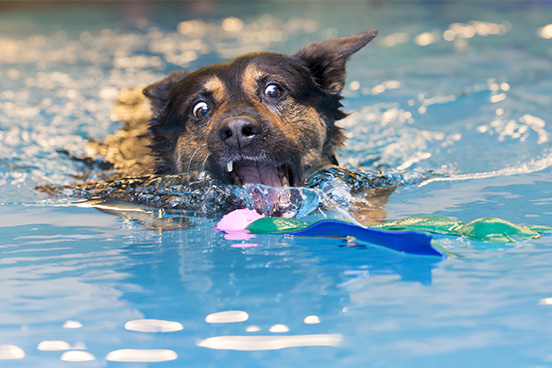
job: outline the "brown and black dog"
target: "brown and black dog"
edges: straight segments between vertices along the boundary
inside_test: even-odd
[[[193,179],[205,174],[216,182],[242,186],[246,184],[263,184],[270,187],[303,186],[310,175],[320,170],[337,166],[336,152],[342,147],[345,138],[341,128],[334,124],[345,116],[341,102],[346,76],[346,63],[352,54],[360,50],[378,34],[372,29],[353,36],[310,44],[291,56],[265,52],[247,54],[226,62],[204,67],[194,72],[176,71],[160,81],[145,88],[132,88],[122,90],[113,111],[126,124],[120,131],[100,142],[90,142],[87,149],[109,169],[103,177],[120,189],[128,185],[119,183],[119,179],[129,178],[129,185],[137,185],[136,177],[182,176]],[[378,222],[386,218],[384,207],[392,188],[370,190],[355,200],[351,209],[358,220],[365,223]],[[273,204],[272,214],[285,213],[285,199],[280,198]],[[82,187],[94,192],[102,189],[104,185],[97,186],[97,175],[93,175],[90,185]],[[107,194],[112,198],[118,192],[110,188]],[[121,196],[126,199],[127,193],[123,191]]]
[[[275,187],[286,186],[300,186],[305,178],[315,171],[330,165],[337,165],[336,152],[343,144],[344,134],[334,123],[347,115],[340,110],[346,75],[345,65],[350,56],[362,48],[376,36],[377,30],[369,30],[353,36],[310,44],[292,56],[264,52],[247,54],[226,62],[204,67],[194,72],[177,71],[160,81],[145,88],[143,92],[150,100],[153,112],[150,124],[151,146],[155,160],[155,174],[172,174],[204,171],[225,184],[262,184]]]

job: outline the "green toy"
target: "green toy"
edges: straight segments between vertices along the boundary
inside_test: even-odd
[[[516,225],[501,219],[495,218],[481,218],[467,223],[440,216],[421,216],[386,222],[372,227],[379,229],[390,230],[406,230],[435,233],[439,234],[461,236],[471,239],[493,242],[513,242],[517,239],[522,239],[539,238],[544,234],[552,234],[552,227],[533,225]]]

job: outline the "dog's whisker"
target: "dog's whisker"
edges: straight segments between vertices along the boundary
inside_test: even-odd
[[[191,173],[191,167],[193,159],[197,152],[202,148],[206,146],[207,146],[207,144],[203,144],[198,147],[191,156],[189,160],[187,170],[187,174],[190,175]]]
[[[205,170],[206,163],[210,156],[211,156],[211,152],[208,152],[208,153],[204,160],[201,168],[201,172],[204,172]]]

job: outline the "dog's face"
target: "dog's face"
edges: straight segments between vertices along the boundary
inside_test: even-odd
[[[165,174],[206,171],[223,183],[241,185],[249,183],[273,186],[299,186],[308,174],[327,165],[336,164],[335,152],[342,144],[344,137],[340,129],[333,123],[346,115],[340,111],[341,92],[345,83],[345,64],[348,58],[374,38],[378,31],[372,30],[350,37],[311,44],[292,56],[269,53],[255,53],[242,56],[228,62],[208,66],[191,73],[179,71],[146,88],[143,93],[150,98],[153,111],[151,130],[153,134],[152,148],[157,157],[157,172]]]

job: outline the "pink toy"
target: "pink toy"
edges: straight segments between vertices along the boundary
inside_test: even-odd
[[[216,225],[215,229],[219,231],[223,231],[227,233],[239,233],[248,232],[245,230],[248,225],[257,220],[265,216],[260,214],[254,210],[244,209],[239,209],[231,212],[222,217],[222,218]]]

